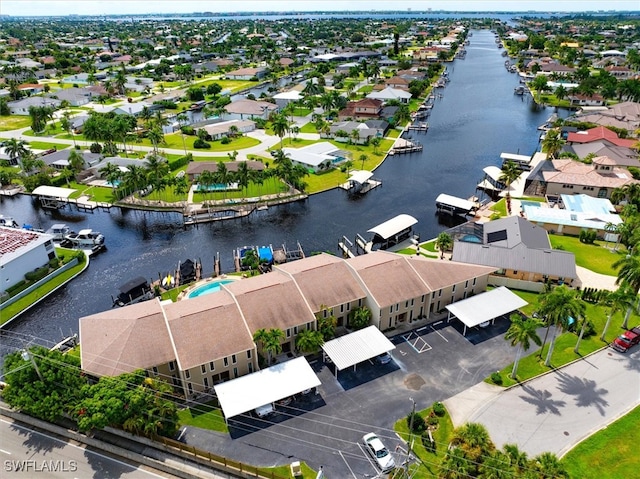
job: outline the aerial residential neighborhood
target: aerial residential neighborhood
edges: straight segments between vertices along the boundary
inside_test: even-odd
[[[638,422],[640,291],[640,19],[637,8],[573,13],[437,11],[206,12],[162,13],[149,4],[149,13],[94,13],[11,11],[0,16],[0,242],[1,412],[8,444],[2,448],[5,471],[41,470],[44,465],[83,477],[97,472],[88,447],[76,457],[33,449],[33,465],[22,464],[25,434],[83,444],[102,454],[106,473],[182,477],[346,478],[369,477],[621,477],[639,464],[622,453],[640,439],[626,424]]]

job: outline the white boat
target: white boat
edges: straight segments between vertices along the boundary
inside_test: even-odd
[[[104,243],[104,237],[101,233],[92,231],[91,229],[84,229],[76,233],[70,233],[65,235],[65,239],[71,242],[74,247],[84,248],[85,247],[91,248],[97,246],[102,246]]]
[[[0,215],[0,226],[10,227],[14,228],[18,228],[19,226],[17,222],[11,217]]]
[[[74,233],[70,229],[66,224],[54,224],[51,228],[46,231],[46,233],[52,235],[54,242],[61,242],[65,240],[66,236]]]

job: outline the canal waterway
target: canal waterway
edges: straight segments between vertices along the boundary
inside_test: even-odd
[[[219,222],[183,229],[180,215],[113,209],[109,212],[82,213],[69,210],[51,215],[38,208],[28,195],[1,199],[0,213],[14,217],[19,222],[46,229],[55,223],[66,223],[74,229],[91,228],[105,234],[107,251],[93,258],[89,267],[84,273],[40,304],[34,307],[8,328],[2,340],[0,355],[30,343],[51,344],[78,330],[78,318],[109,309],[120,284],[138,275],[157,280],[159,274],[176,268],[178,262],[189,258],[202,260],[204,274],[211,274],[215,255],[219,252],[223,270],[232,270],[232,250],[243,245],[285,244],[291,248],[299,241],[307,254],[318,251],[337,253],[337,241],[343,234],[352,240],[357,232],[367,236],[368,229],[398,214],[407,213],[419,219],[416,228],[422,239],[434,237],[445,228],[435,214],[435,199],[441,192],[465,198],[477,193],[474,186],[482,179],[482,169],[489,165],[500,165],[500,152],[531,154],[539,148],[537,127],[553,113],[552,109],[535,109],[530,99],[512,94],[519,78],[504,69],[504,60],[490,31],[474,31],[465,58],[448,64],[450,81],[444,89],[435,90],[443,96],[435,100],[427,133],[411,132],[411,137],[423,143],[423,152],[389,157],[375,172],[375,177],[382,180],[382,186],[357,199],[350,199],[343,190],[337,189],[313,196],[304,202],[280,206],[257,212],[245,219]]]

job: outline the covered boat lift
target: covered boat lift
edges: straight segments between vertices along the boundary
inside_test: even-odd
[[[444,212],[453,215],[467,215],[473,212],[477,209],[478,205],[474,202],[457,197],[446,194],[440,194],[436,199],[436,208],[438,212]]]
[[[312,388],[318,387],[321,383],[305,357],[299,357],[241,377],[213,386],[226,420],[230,418],[247,412]]]
[[[381,181],[373,178],[373,172],[364,170],[352,170],[346,183],[341,184],[340,188],[344,189],[350,193],[357,194],[363,194],[381,185]]]
[[[463,335],[466,335],[467,328],[471,328],[491,321],[492,325],[495,318],[515,311],[529,303],[502,286],[497,288],[457,302],[447,305],[446,308],[449,312],[447,321],[451,321],[452,316],[460,320],[464,325],[464,330]]]
[[[50,209],[59,209],[64,208],[69,201],[70,196],[77,191],[76,189],[64,188],[44,185],[38,187],[33,190],[32,194],[39,198],[40,201],[43,208]]]
[[[365,251],[370,252],[375,244],[381,244],[380,249],[387,249],[411,238],[413,231],[413,226],[419,221],[412,216],[405,214],[401,214],[393,218],[368,230],[369,233],[373,233],[373,237],[371,241],[365,245]]]
[[[381,354],[390,352],[395,349],[395,345],[376,327],[372,325],[368,327],[326,342],[322,347],[324,360],[328,357],[335,366],[334,374],[337,377],[339,371],[353,366],[355,372],[357,364],[376,357]]]

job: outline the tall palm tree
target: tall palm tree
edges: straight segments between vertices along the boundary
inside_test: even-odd
[[[478,469],[479,469],[478,479],[510,479],[514,478],[514,472],[515,468],[510,463],[510,457],[507,453],[497,450],[488,456],[485,456]]]
[[[512,183],[519,178],[522,173],[514,161],[508,160],[503,165],[501,170],[501,174],[498,180],[506,185],[506,197],[507,209],[509,216],[511,213],[511,201],[510,188]]]
[[[560,461],[554,453],[545,452],[534,458],[532,462],[537,473],[534,477],[541,479],[558,479],[567,478],[570,476]]]
[[[210,192],[210,187],[215,184],[216,184],[217,180],[215,174],[208,170],[204,170],[198,177],[198,183],[201,189],[204,189],[204,196],[208,199]]]
[[[238,164],[237,174],[236,172],[236,177],[238,184],[243,192],[248,188],[249,182],[251,178],[251,172],[249,169],[246,161],[243,161]]]
[[[85,163],[84,156],[82,152],[74,148],[70,152],[68,158],[69,167],[74,173],[78,173],[84,169]]]
[[[285,335],[283,331],[277,328],[272,328],[267,331],[266,336],[263,341],[263,349],[267,352],[268,356],[268,364],[270,365],[272,361],[272,356],[279,354],[282,350],[281,340],[285,338]]]
[[[539,313],[547,319],[548,328],[554,325],[554,330],[545,361],[545,366],[550,366],[551,359],[557,336],[562,327],[569,325],[569,318],[577,319],[585,315],[586,308],[586,304],[583,300],[578,298],[579,291],[570,289],[565,285],[557,287],[550,291],[541,295],[539,301],[540,302]]]
[[[556,156],[566,142],[560,135],[560,131],[555,129],[548,131],[545,137],[542,141],[542,151],[547,153],[547,157],[556,158]]]
[[[488,431],[482,424],[476,423],[467,423],[462,426],[454,430],[453,436],[451,444],[460,448],[464,453],[465,457],[476,465],[471,467],[476,468],[481,459],[494,451],[495,447],[490,438]]]
[[[312,353],[317,351],[324,343],[324,339],[322,335],[319,331],[311,330],[303,330],[298,333],[296,340],[296,345],[297,349],[305,353]]]
[[[612,317],[615,313],[633,308],[636,295],[628,283],[623,283],[617,290],[609,293],[605,297],[603,303],[609,307],[609,311],[603,331],[600,337],[601,341],[606,341],[606,334],[611,322]]]
[[[227,186],[231,181],[231,172],[229,172],[226,165],[222,160],[217,163],[217,169],[214,175],[214,179],[216,183],[223,185],[223,198],[226,198]]]
[[[541,343],[541,339],[537,333],[537,329],[543,326],[542,322],[534,318],[523,318],[519,313],[510,315],[511,325],[505,336],[505,340],[510,341],[511,346],[517,346],[516,356],[511,376],[512,379],[516,379],[518,364],[523,351],[527,351],[530,347],[531,340],[540,347]]]
[[[272,128],[274,132],[280,139],[280,149],[283,147],[282,142],[284,137],[289,130],[289,123],[285,115],[281,114],[278,114],[273,116],[272,123]]]
[[[28,143],[23,140],[20,140],[16,138],[11,138],[5,141],[5,153],[12,159],[16,159],[20,158],[26,154],[29,150],[27,148]]]

